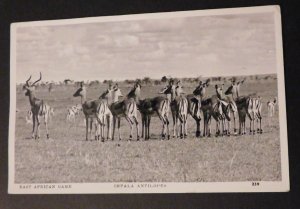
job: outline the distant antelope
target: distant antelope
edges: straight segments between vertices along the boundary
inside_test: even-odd
[[[170,106],[170,102],[167,98],[160,96],[159,96],[152,98],[140,99],[140,93],[141,87],[140,83],[136,82],[134,86],[127,96],[128,98],[132,98],[136,101],[138,109],[141,115],[142,119],[142,137],[146,140],[150,138],[150,127],[151,117],[156,116],[158,116],[162,123],[162,132],[161,134],[163,140],[167,134],[167,139],[170,139],[169,128],[169,121],[168,117]]]
[[[100,131],[103,130],[102,126],[104,126],[104,119],[101,114],[101,113],[105,107],[105,103],[104,101],[99,99],[86,101],[86,88],[83,84],[83,82],[80,83],[80,88],[72,95],[75,97],[81,97],[81,99],[82,109],[85,116],[86,122],[86,140],[88,140],[88,130],[90,127],[90,136],[92,131],[93,119],[96,119],[95,128],[95,140],[99,140],[101,136],[102,141],[104,141],[104,133]]]
[[[67,114],[66,119],[67,121],[71,121],[75,122],[76,116],[79,115],[82,110],[82,105],[80,104],[76,104],[78,105],[75,105],[67,109]]]
[[[275,97],[272,102],[270,99],[267,103],[268,112],[268,116],[270,117],[273,117],[275,113],[275,107],[277,103],[277,98]]]
[[[35,97],[35,84],[41,80],[42,79],[42,75],[40,72],[40,78],[31,84],[29,84],[29,80],[31,79],[31,75],[27,81],[26,79],[26,83],[23,87],[26,91],[25,96],[28,96],[31,107],[32,115],[33,128],[32,133],[32,138],[36,139],[40,138],[39,128],[40,124],[40,116],[44,117],[44,122],[46,129],[46,135],[48,140],[49,138],[48,122],[50,110],[50,106],[44,103],[44,101],[39,99]],[[37,122],[37,127],[36,125]]]
[[[32,124],[32,112],[33,111],[29,110],[27,112],[26,118],[25,116],[26,124]]]
[[[184,138],[187,137],[187,126],[188,106],[188,102],[187,98],[182,95],[183,93],[182,86],[180,86],[178,82],[176,86],[173,80],[169,80],[169,86],[168,86],[161,92],[169,96],[170,101],[170,105],[173,119],[173,137],[178,137],[178,132],[177,127],[178,119],[180,122],[180,138]]]
[[[125,98],[121,101],[119,101],[119,97],[123,97],[123,95],[117,84],[116,83],[112,89],[107,91],[106,94],[102,94],[101,97],[105,96],[106,97],[108,102],[109,108],[113,116],[113,126],[112,139],[114,139],[115,130],[116,122],[118,122],[118,130],[119,140],[121,140],[120,125],[121,117],[125,117],[130,126],[130,133],[129,140],[133,139],[132,138],[133,126],[135,123],[137,135],[137,140],[139,140],[139,125],[138,127],[139,122],[137,116],[137,105],[134,99],[132,98]]]
[[[259,128],[257,129],[257,133],[262,133],[261,120],[262,120],[261,111],[262,106],[261,99],[260,97],[255,95],[256,94],[251,94],[247,96],[239,96],[239,89],[240,85],[245,81],[243,80],[238,82],[234,79],[233,78],[231,86],[225,91],[225,95],[231,95],[237,105],[237,107],[239,115],[239,134],[246,134],[246,129],[245,125],[246,115],[249,117],[250,121],[250,134],[255,134],[255,123],[256,119],[259,124]]]

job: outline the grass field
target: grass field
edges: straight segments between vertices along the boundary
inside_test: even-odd
[[[77,88],[73,86],[57,86],[50,95],[46,88],[37,88],[36,93],[37,97],[43,99],[55,109],[55,115],[49,125],[51,139],[46,140],[44,123],[41,124],[41,138],[37,140],[31,139],[31,133],[32,125],[25,123],[26,112],[30,107],[28,99],[21,90],[17,90],[17,109],[15,139],[15,183],[55,183],[78,182],[162,182],[210,182],[251,181],[281,181],[279,126],[278,111],[273,118],[268,118],[267,113],[266,102],[277,96],[277,80],[272,80],[246,82],[241,88],[241,95],[257,92],[263,99],[263,127],[264,133],[261,135],[201,138],[196,138],[194,120],[189,116],[188,123],[188,139],[171,139],[167,141],[160,140],[161,124],[158,118],[153,118],[151,125],[151,139],[147,141],[127,141],[129,134],[129,129],[127,122],[123,119],[121,125],[123,140],[107,141],[103,143],[92,140],[85,142],[85,127],[83,123],[83,116],[78,117],[76,123],[67,123],[65,119],[67,107],[80,103],[80,99],[71,97]],[[142,88],[142,94],[146,97],[154,97],[163,85],[150,85]],[[96,98],[105,90],[106,86],[102,84],[88,88],[88,99]],[[197,84],[184,84],[186,93],[191,93]],[[129,91],[130,86],[123,83],[119,83],[123,94]],[[207,95],[214,95],[214,88],[212,84],[208,89]],[[212,127],[213,134],[215,126],[213,122]],[[248,118],[246,124],[249,129]],[[225,83],[225,88],[230,84]]]

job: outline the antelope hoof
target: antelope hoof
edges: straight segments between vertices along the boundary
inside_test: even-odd
[[[165,134],[163,134],[161,135],[163,140],[165,139]]]
[[[196,131],[196,137],[200,137],[201,136],[201,132],[200,131]]]
[[[210,132],[209,134],[206,136],[210,138],[211,136]]]
[[[49,134],[45,135],[47,136],[47,139],[49,139]]]
[[[129,137],[129,140],[133,140],[131,139],[133,138],[131,134]]]
[[[141,140],[140,139],[139,135],[138,137],[137,135],[137,141]]]
[[[228,136],[232,135],[231,134],[228,130],[227,135]]]
[[[170,140],[170,135],[169,136],[168,134],[167,139]]]
[[[105,141],[103,137],[101,140],[101,142],[104,142]]]
[[[184,138],[183,134],[180,134],[180,139],[183,139]]]
[[[98,136],[95,136],[95,141],[96,141],[100,138]]]
[[[261,130],[260,128],[260,134],[264,133],[263,132],[262,128]]]

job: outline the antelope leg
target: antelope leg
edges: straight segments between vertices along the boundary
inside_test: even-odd
[[[89,124],[88,117],[86,117],[86,141],[88,141],[88,130]]]
[[[33,123],[32,136],[32,138],[35,138],[35,123],[36,117],[34,114],[32,117]]]
[[[46,135],[47,139],[49,139],[49,135],[48,124],[48,115],[44,115],[44,122],[46,129]]]
[[[120,126],[120,118],[118,118],[118,128],[119,140],[121,140]]]

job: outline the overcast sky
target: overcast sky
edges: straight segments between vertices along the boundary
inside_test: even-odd
[[[178,77],[214,76],[238,75],[272,73],[276,72],[275,30],[273,13],[261,13],[259,14],[247,14],[216,16],[207,16],[161,19],[90,23],[72,25],[21,27],[17,28],[17,82],[23,82],[32,74],[34,78],[38,78],[38,72],[43,72],[43,81],[60,81],[66,78],[77,80],[99,80],[110,79],[117,80],[141,78],[147,76],[153,78],[160,78],[164,75]]]

